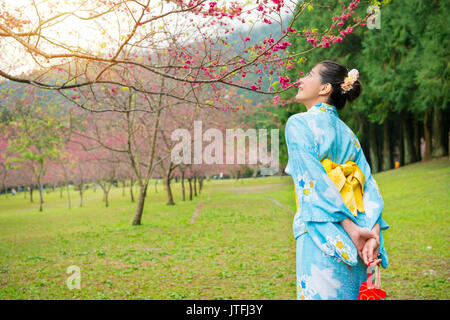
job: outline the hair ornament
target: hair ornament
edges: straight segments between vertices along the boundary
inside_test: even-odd
[[[354,82],[358,79],[359,75],[359,73],[357,69],[353,69],[349,71],[348,74],[343,83],[341,83],[341,87],[342,87],[344,93],[347,92],[353,88],[353,86]]]

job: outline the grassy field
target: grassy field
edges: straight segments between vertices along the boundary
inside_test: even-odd
[[[79,201],[77,192],[72,193],[72,209],[67,209],[66,193],[61,200],[59,192],[45,193],[44,212],[38,212],[38,193],[33,204],[21,194],[0,198],[0,299],[295,299],[295,241],[292,235],[292,220],[295,207],[292,179],[288,176],[240,180],[206,181],[202,193],[192,201],[181,202],[181,184],[174,184],[175,206],[166,206],[166,194],[160,184],[158,194],[150,185],[143,218],[143,225],[136,227],[131,226],[136,204],[130,201],[128,189],[124,197],[121,188],[112,189],[109,208],[104,207],[101,190],[86,192],[83,208],[76,207]],[[382,269],[382,284],[390,299],[449,299],[449,249],[450,159],[447,157],[380,173],[375,175],[385,202],[384,218],[392,227],[384,233],[390,264],[386,270]],[[66,284],[67,268],[72,265],[79,266],[81,273],[81,289],[69,290]],[[191,224],[196,210],[198,214]]]

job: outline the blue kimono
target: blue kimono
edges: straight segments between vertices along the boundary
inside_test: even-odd
[[[359,226],[370,230],[379,222],[382,231],[390,227],[381,217],[384,203],[358,140],[354,133],[339,117],[335,107],[325,103],[318,103],[305,112],[292,115],[286,123],[285,134],[289,157],[285,172],[293,178],[299,208],[293,220],[293,231],[297,246],[296,255],[297,299],[341,299],[350,300],[357,299],[361,283],[367,280],[367,267],[359,257],[355,246],[339,222],[348,217]],[[363,194],[364,212],[357,212],[356,217],[347,207],[338,189],[328,175],[321,162],[324,159],[329,159],[337,164],[343,164],[350,160],[356,163],[364,175],[365,179]],[[388,257],[385,250],[382,232],[380,232],[380,243],[381,267],[386,268],[388,264]]]

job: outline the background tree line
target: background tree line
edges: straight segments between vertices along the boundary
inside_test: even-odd
[[[449,110],[448,105],[449,45],[449,27],[447,21],[449,14],[448,1],[392,0],[380,10],[380,29],[360,28],[345,36],[342,42],[329,48],[318,48],[311,53],[306,60],[296,60],[296,67],[287,72],[293,82],[300,77],[299,72],[307,73],[315,64],[323,60],[331,60],[344,64],[350,71],[353,67],[359,70],[363,90],[359,98],[339,112],[340,118],[354,130],[360,140],[366,156],[374,172],[393,169],[397,160],[401,166],[433,157],[448,156],[449,148]],[[343,5],[341,1],[324,1],[305,14],[304,18],[295,22],[294,27],[300,31],[315,25],[318,33],[326,31],[320,27],[332,17],[333,10]],[[303,104],[292,103],[271,112],[284,125],[290,115],[307,110]],[[303,51],[305,46],[304,40],[292,37],[290,51]],[[288,163],[283,131],[281,140],[280,155],[283,164]],[[281,96],[287,100],[294,97],[297,91],[295,87]],[[354,9],[360,11],[367,10],[366,5]]]

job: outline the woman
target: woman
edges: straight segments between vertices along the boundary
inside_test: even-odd
[[[386,269],[389,262],[380,230],[385,230],[389,227],[381,216],[384,203],[358,140],[354,133],[339,117],[337,110],[343,109],[347,101],[353,101],[361,94],[361,86],[356,68],[350,71],[343,66],[333,61],[322,61],[312,68],[306,76],[298,80],[299,88],[295,101],[305,104],[308,111],[290,116],[286,124],[285,134],[289,157],[285,172],[292,176],[295,185],[297,208],[293,223],[293,230],[297,245],[296,259],[297,265],[297,299],[341,299],[350,300],[357,299],[361,283],[367,280],[367,266],[370,260]]]

